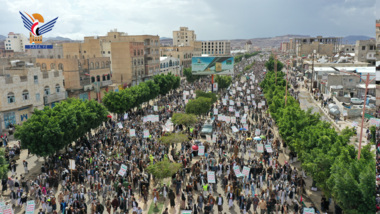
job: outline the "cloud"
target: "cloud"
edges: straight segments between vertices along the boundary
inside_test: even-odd
[[[58,16],[59,18],[53,30],[46,35],[47,37],[62,36],[74,39],[81,39],[85,36],[105,35],[111,29],[116,28],[120,31],[130,34],[146,34],[159,35],[163,37],[172,37],[172,31],[177,29],[181,26],[186,26],[195,31],[198,39],[205,40],[265,37],[288,34],[335,36],[343,36],[355,34],[374,36],[374,20],[379,17],[375,9],[380,7],[375,0],[367,0],[363,1],[355,0],[321,0],[317,1],[291,0],[284,1],[280,0],[238,0],[233,2],[225,0],[129,0],[125,1],[109,0],[58,0],[54,1],[44,0],[5,0],[0,8],[0,21],[1,25],[0,34],[6,35],[10,32],[24,33],[25,35],[29,32],[23,27],[19,11],[31,13],[40,13],[46,20],[50,20]]]

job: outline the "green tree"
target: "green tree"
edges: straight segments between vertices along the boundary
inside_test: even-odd
[[[186,78],[187,82],[192,83],[197,80],[199,80],[201,76],[199,75],[193,75],[192,72],[191,67],[189,68],[184,68],[183,73]]]
[[[168,133],[160,138],[159,141],[163,143],[164,145],[169,146],[176,143],[182,143],[188,141],[189,141],[188,135],[187,134],[175,133]]]
[[[215,82],[218,83],[218,89],[221,89],[228,88],[232,82],[232,80],[231,76],[226,76],[216,75],[215,78]]]
[[[198,121],[197,117],[193,114],[178,113],[174,113],[171,119],[172,123],[175,125],[183,125],[187,127],[191,127],[192,126]]]
[[[178,172],[178,170],[182,168],[182,164],[180,163],[171,162],[166,158],[163,159],[163,160],[154,164],[152,164],[148,165],[146,169],[148,173],[152,174],[154,177],[154,178],[159,180],[159,183],[162,183],[162,180],[166,178],[172,177],[174,174]]]
[[[371,137],[371,141],[374,145],[376,141],[376,127],[375,126],[371,126],[370,129]]]
[[[265,64],[266,67],[268,71],[274,71],[274,66],[275,62],[274,57],[272,54],[269,58],[269,59]],[[281,71],[284,65],[277,59],[277,71]]]
[[[213,104],[214,103],[218,100],[216,99],[218,99],[216,94],[211,92],[207,92],[207,93],[200,90],[196,90],[196,96],[197,98],[200,97],[210,98]]]
[[[201,115],[205,115],[209,112],[212,105],[212,103],[211,98],[200,97],[194,100],[191,100],[187,103],[186,108],[186,113],[189,114]]]
[[[0,151],[0,179],[6,179],[8,176],[8,171],[9,171],[8,167],[8,163],[5,158],[5,152],[4,148],[1,148]]]

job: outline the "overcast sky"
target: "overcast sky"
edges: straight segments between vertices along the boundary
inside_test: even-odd
[[[118,31],[125,32],[131,35],[142,34],[158,35],[162,37],[172,37],[172,31],[177,29],[181,26],[186,26],[195,31],[198,40],[235,39],[245,39],[263,37],[270,37],[288,34],[334,36],[361,35],[375,37],[375,19],[380,17],[375,11],[380,11],[380,5],[375,5],[377,0],[243,0],[228,1],[222,0],[92,0],[0,0],[0,35],[6,35],[10,32],[22,33],[28,36],[28,31],[23,26],[19,11],[30,13],[40,13],[47,22],[58,16],[58,20],[53,30],[43,36],[48,37],[60,36],[75,39],[81,39],[85,36],[104,35],[111,29],[117,28]]]

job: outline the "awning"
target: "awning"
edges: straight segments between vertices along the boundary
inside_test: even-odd
[[[330,86],[330,90],[333,89],[343,89],[343,86],[341,85],[332,85],[334,86]]]
[[[376,84],[368,84],[368,89],[375,89],[376,88]],[[365,87],[366,89],[365,84],[359,84],[355,86],[358,88],[365,89]]]

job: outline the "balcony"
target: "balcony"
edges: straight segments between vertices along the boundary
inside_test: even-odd
[[[51,103],[56,102],[63,100],[65,100],[67,97],[66,91],[62,91],[64,92],[53,93],[55,94],[45,95],[44,98],[44,104],[46,105]]]

